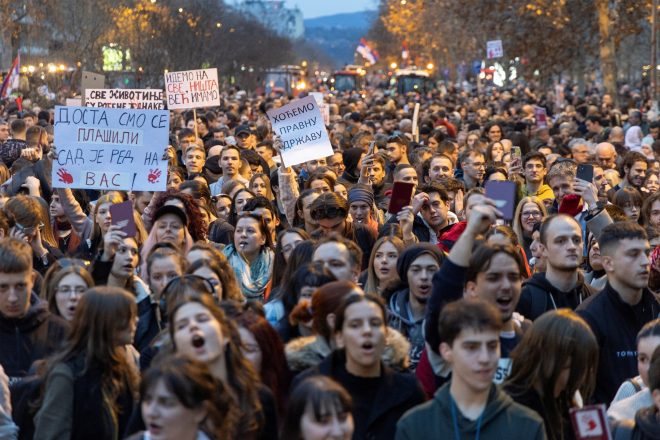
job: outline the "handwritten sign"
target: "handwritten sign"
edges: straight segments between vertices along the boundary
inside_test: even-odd
[[[220,99],[217,69],[207,69],[172,72],[165,73],[165,79],[167,98],[167,104],[169,109],[186,109],[217,106],[220,106]]]
[[[87,89],[85,92],[85,106],[89,107],[106,108],[135,109],[142,109],[165,110],[163,90],[157,89]]]
[[[320,111],[325,125],[328,126],[330,123],[329,116],[330,118],[330,112],[329,105],[324,102],[323,93],[317,92],[310,92],[309,95],[313,96],[315,99]]]
[[[490,59],[499,58],[503,57],[503,49],[501,40],[494,40],[490,41],[487,41],[487,58]]]
[[[322,117],[315,99],[312,95],[302,99],[294,101],[282,107],[266,111],[273,126],[274,132],[280,136],[282,140],[281,153],[286,166],[293,166],[311,160],[329,156],[334,153]]]
[[[166,187],[168,161],[163,159],[164,151],[168,144],[169,120],[169,112],[164,110],[101,109],[97,108],[56,106],[55,111],[54,138],[57,156],[53,163],[52,177],[53,187],[116,190],[164,191]]]

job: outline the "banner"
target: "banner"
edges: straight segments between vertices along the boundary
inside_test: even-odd
[[[218,106],[220,105],[220,99],[218,77],[216,68],[207,69],[172,72],[165,73],[165,79],[168,109],[187,109]]]
[[[169,112],[165,110],[100,109],[85,107],[75,107],[55,106],[54,139],[57,157],[53,162],[52,177],[53,187],[112,190],[164,191],[166,187],[168,161],[162,159],[169,142]]]
[[[86,89],[84,99],[86,107],[109,108],[132,109],[142,109],[165,110],[163,90],[157,89]]]
[[[266,111],[273,127],[274,133],[280,136],[282,140],[281,153],[286,166],[293,166],[308,161],[332,155],[333,150],[319,109],[314,96],[309,96],[292,102],[282,107]]]

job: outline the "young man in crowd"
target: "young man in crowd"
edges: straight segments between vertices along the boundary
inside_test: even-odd
[[[652,292],[647,288],[651,269],[649,255],[650,247],[645,230],[640,226],[631,222],[618,222],[605,226],[599,238],[601,259],[608,281],[604,290],[591,298],[579,308],[578,312],[587,322],[596,336],[600,349],[600,353],[596,381],[596,387],[593,398],[595,402],[609,404],[621,383],[637,374],[636,345],[636,338],[639,331],[646,323],[658,317],[660,310],[660,305]]]
[[[455,170],[454,163],[450,157],[441,153],[437,153],[431,157],[431,158],[424,162],[423,168],[424,180],[426,183],[437,182],[444,178],[453,178]]]
[[[403,135],[396,135],[388,138],[386,149],[387,154],[390,165],[390,171],[394,171],[397,166],[405,164],[410,165],[408,157],[408,145],[409,143]]]
[[[525,183],[522,187],[522,196],[525,197],[531,196],[536,197],[542,201],[555,199],[552,189],[544,181],[547,171],[547,164],[545,156],[541,153],[532,151],[526,154],[523,159],[523,171]]]
[[[477,150],[465,150],[459,155],[459,160],[463,172],[462,181],[464,182],[466,190],[469,190],[473,188],[482,186],[486,168],[485,157],[483,153]]]
[[[466,228],[455,243],[440,269],[433,277],[433,292],[428,304],[425,328],[425,336],[427,344],[427,353],[435,374],[440,382],[449,375],[451,368],[440,359],[438,349],[440,342],[437,325],[440,313],[447,304],[463,297],[482,299],[498,308],[503,325],[500,340],[503,352],[493,379],[500,384],[508,375],[511,367],[509,353],[518,344],[523,328],[522,324],[526,327],[530,323],[515,323],[513,315],[520,297],[522,277],[525,271],[521,256],[513,246],[490,245],[486,244],[474,248],[478,238],[494,224],[498,212],[494,207],[493,202],[480,195],[471,201],[479,203],[470,206]]]
[[[320,240],[316,246],[312,258],[312,262],[321,264],[332,273],[337,280],[347,280],[357,283],[361,270],[361,262],[363,258],[361,249],[354,242],[336,234],[333,234]]]
[[[534,274],[525,284],[522,290],[517,309],[525,318],[534,320],[547,311],[566,307],[574,310],[587,298],[596,292],[585,280],[581,270],[583,257],[583,237],[580,225],[574,218],[563,214],[549,216],[543,222],[540,229],[540,240],[543,246],[543,256],[546,262],[546,271]]]
[[[453,371],[451,380],[437,392],[432,400],[412,409],[399,420],[395,439],[400,440],[468,438],[535,439],[540,440],[546,438],[543,420],[534,411],[516,403],[493,383],[500,357],[500,337],[503,327],[501,315],[493,305],[481,300],[462,299],[445,306],[437,321],[437,333],[440,341],[438,349],[446,363]]]
[[[619,185],[615,186],[610,193],[612,197],[617,190],[627,187],[632,187],[639,190],[643,185],[648,167],[648,163],[646,157],[642,154],[635,151],[631,151],[626,154],[623,159],[623,167],[624,175]]]
[[[33,259],[31,247],[24,241],[11,237],[0,239],[0,363],[9,377],[11,383],[15,383],[28,374],[34,362],[45,358],[61,347],[69,327],[64,320],[48,312],[48,304],[44,302],[33,292],[34,282],[37,275],[33,270]]]
[[[222,186],[230,180],[235,180],[246,185],[248,184],[248,180],[242,177],[239,171],[241,166],[240,149],[235,146],[228,145],[224,147],[220,155],[220,166],[222,170],[222,176],[214,183],[209,186],[212,195],[217,195],[222,193]]]

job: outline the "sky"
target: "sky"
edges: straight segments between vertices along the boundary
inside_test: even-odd
[[[348,12],[357,12],[365,10],[376,10],[378,5],[378,0],[285,0],[288,7],[298,6],[301,10],[305,19]]]

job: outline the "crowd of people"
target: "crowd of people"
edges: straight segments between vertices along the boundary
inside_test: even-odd
[[[164,146],[168,167],[166,192],[65,189],[50,177],[58,152],[52,110],[3,100],[0,109],[0,439],[151,439],[174,440],[253,439],[577,439],[571,411],[603,403],[614,439],[660,439],[660,121],[644,101],[624,90],[616,101],[594,88],[583,95],[568,86],[546,92],[540,87],[517,85],[480,94],[443,87],[426,94],[392,95],[382,90],[325,96],[330,115],[327,127],[334,154],[289,167],[280,160],[281,138],[274,133],[265,113],[294,99],[223,91],[220,107],[195,111],[170,111],[170,145]],[[504,221],[500,208],[484,191],[487,181],[514,181],[517,190],[513,221]],[[112,206],[130,201],[137,232],[130,234],[112,219]],[[391,213],[392,186],[400,182],[415,186],[408,205]],[[419,121],[412,121],[415,104],[419,104]],[[582,168],[593,170],[593,177],[583,178]]]

